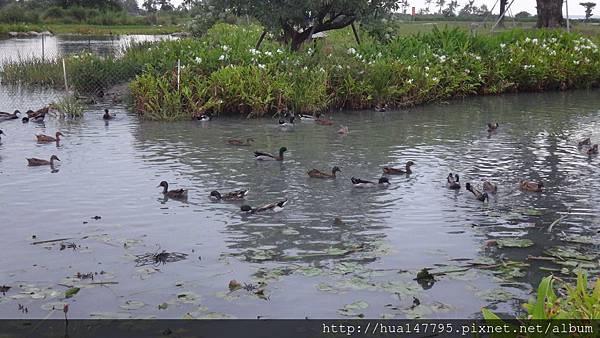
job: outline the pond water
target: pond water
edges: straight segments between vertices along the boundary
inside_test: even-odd
[[[57,35],[53,36],[24,37],[5,39],[0,39],[0,65],[8,61],[23,58],[41,57],[50,58],[72,54],[79,53],[83,51],[101,55],[113,55],[121,51],[133,42],[150,41],[157,41],[165,39],[174,39],[174,37],[167,35],[108,35],[98,36],[76,35]]]
[[[518,314],[541,277],[553,272],[569,280],[576,264],[598,273],[599,159],[580,153],[576,142],[586,136],[600,142],[600,98],[597,91],[564,92],[475,98],[384,113],[358,112],[332,114],[337,126],[323,126],[303,122],[288,131],[277,127],[274,121],[219,118],[209,122],[143,123],[120,107],[110,107],[118,116],[107,124],[101,118],[102,105],[91,107],[83,120],[48,119],[44,124],[23,124],[17,120],[0,123],[4,133],[0,147],[0,200],[3,228],[0,244],[6,253],[0,256],[0,284],[13,287],[0,297],[1,318],[61,318],[62,302],[70,303],[71,318],[183,318],[333,318],[346,316],[449,318],[478,317],[484,305],[499,313]],[[225,191],[250,188],[246,203],[256,206],[286,198],[290,201],[281,213],[241,215],[240,203],[212,202],[208,197],[212,190]],[[483,178],[498,183],[498,193],[485,203],[473,199],[468,192],[448,190],[444,183],[449,172],[459,173],[462,181],[480,186]],[[358,189],[351,186],[350,177],[376,180],[386,165],[402,166],[408,159],[417,163],[411,176],[391,176],[389,188]],[[136,255],[163,251],[187,254],[186,260],[136,267]],[[164,179],[177,188],[190,188],[188,201],[164,200],[157,185]],[[283,145],[288,148],[284,162],[256,163],[252,150],[274,151]],[[327,170],[336,164],[342,171],[335,180],[312,179],[305,174],[311,168]],[[48,167],[27,167],[26,157],[49,158],[53,153],[61,159],[54,172]],[[541,193],[522,192],[517,185],[521,179],[542,180],[547,188]],[[65,136],[61,144],[35,144],[35,133],[53,134],[59,129]],[[435,275],[435,284],[418,283],[414,277],[425,266]],[[228,146],[227,138],[255,138],[253,147]],[[501,124],[498,132],[489,137],[484,125],[493,119]],[[232,279],[249,288],[230,292],[228,285]],[[337,123],[349,126],[349,135],[338,136]],[[564,257],[561,261],[527,259],[531,256]],[[81,288],[72,298],[63,298],[70,287]],[[94,273],[94,279],[76,278],[77,274]],[[551,223],[569,212],[568,216],[549,230]],[[27,313],[18,310],[19,303],[29,309]]]

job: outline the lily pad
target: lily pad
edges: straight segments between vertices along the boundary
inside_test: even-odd
[[[305,276],[311,277],[318,276],[323,274],[323,270],[319,268],[315,267],[302,267],[296,270],[296,271],[301,274]]]
[[[593,244],[591,245],[598,243],[600,239],[592,237],[593,236],[588,236],[576,234],[569,234],[561,238],[565,241],[574,243],[587,244]]]
[[[70,298],[77,294],[80,290],[80,288],[78,287],[73,287],[65,291],[65,298]]]
[[[543,211],[542,210],[533,208],[530,208],[523,211],[523,214],[530,216],[541,216],[543,215]]]
[[[165,302],[162,302],[164,303],[158,305],[158,309],[161,310],[166,310],[168,308],[169,304]]]
[[[478,292],[475,295],[480,298],[488,302],[502,302],[510,300],[514,298],[514,296],[509,292],[503,289],[498,288],[494,288],[496,289],[492,289]]]
[[[64,306],[67,303],[61,302],[53,302],[49,303],[46,303],[42,305],[41,304],[41,309],[44,310],[49,311],[58,310],[62,311]]]
[[[496,239],[496,244],[497,244],[499,248],[505,247],[518,248],[525,248],[530,247],[534,245],[533,241],[529,239],[517,238],[498,238],[500,239]]]
[[[547,255],[561,259],[572,259],[592,261],[595,259],[596,255],[588,254],[584,254],[573,248],[561,247],[554,247],[544,251]],[[557,263],[559,262],[557,259]]]
[[[340,315],[345,316],[350,316],[354,317],[363,315],[358,311],[368,308],[369,304],[367,302],[360,300],[362,301],[357,301],[353,303],[344,305],[345,306],[337,311]]]
[[[200,300],[200,296],[193,292],[182,292],[177,294],[176,298],[176,302],[181,303],[192,304]]]
[[[140,301],[131,300],[127,300],[124,304],[120,305],[121,308],[127,310],[136,310],[141,308],[145,306],[145,303],[144,303]]]

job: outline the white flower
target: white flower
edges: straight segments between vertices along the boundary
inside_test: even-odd
[[[258,64],[258,67],[261,69],[265,69],[265,65],[263,64]]]
[[[538,43],[538,39],[536,38],[535,38],[530,41],[534,44],[537,44]]]
[[[377,55],[378,58],[381,58],[382,57],[382,53],[380,51]]]
[[[277,49],[277,53],[281,54],[282,52],[283,54],[283,50],[279,48]]]
[[[427,71],[428,71],[431,69],[427,66],[426,66],[423,68]]]
[[[272,53],[269,51],[265,51],[264,54],[270,57],[272,56]]]
[[[506,46],[506,44],[502,43],[500,44],[500,48],[505,48]]]
[[[407,70],[411,70],[412,66],[411,68],[411,65],[408,65],[407,68]]]
[[[226,45],[224,45],[223,44],[222,48],[226,53],[229,49],[230,51],[230,47]]]
[[[342,66],[338,64],[336,67],[336,68],[340,69],[344,68]]]
[[[259,51],[254,48],[252,48],[248,51],[253,55],[257,55],[255,54],[261,53]]]
[[[465,73],[468,74],[470,73],[470,70],[469,69],[465,69]]]
[[[219,61],[223,61],[226,57],[226,56],[222,54],[218,59]]]
[[[411,84],[415,81],[412,79],[413,78],[409,79],[406,81],[408,84]]]
[[[356,50],[354,48],[350,48],[347,50],[347,54],[352,55],[356,54]]]
[[[325,72],[325,70],[322,66],[319,70],[321,72]]]
[[[436,77],[432,77],[432,81],[437,82],[438,82],[438,78]]]
[[[202,58],[198,57],[196,57],[195,60],[195,62],[199,64],[200,63],[202,62]]]
[[[573,62],[575,65],[579,65],[580,61],[578,60],[573,60]]]

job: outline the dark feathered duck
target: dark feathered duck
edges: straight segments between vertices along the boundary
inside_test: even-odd
[[[188,194],[188,190],[184,189],[182,189],[168,190],[168,184],[166,181],[162,181],[157,187],[162,187],[163,191],[162,192],[164,196],[175,199],[187,199]]]
[[[288,201],[289,200],[285,199],[284,200],[276,202],[271,203],[260,207],[254,208],[249,205],[242,205],[241,207],[241,211],[243,212],[252,214],[257,213],[265,212],[267,211],[278,212],[282,211],[285,206],[288,202]]]
[[[102,117],[105,120],[110,120],[115,118],[115,115],[110,113],[108,109],[104,109],[104,113]]]
[[[1,129],[0,131],[0,135],[6,135]],[[1,141],[1,136],[0,139]]]
[[[450,189],[457,190],[461,188],[461,186],[459,180],[459,175],[457,174],[449,173],[447,177],[447,187]]]
[[[49,107],[45,107],[35,111],[29,110],[26,112],[28,120],[32,120],[36,122],[40,122],[44,120],[45,116],[48,112],[49,111]]]
[[[598,144],[594,144],[594,145],[590,147],[587,151],[587,153],[589,156],[593,155],[597,155],[599,152]]]
[[[312,177],[313,178],[323,178],[327,179],[332,178],[336,178],[336,172],[341,172],[340,168],[338,166],[334,166],[331,171],[331,173],[322,172],[322,171],[315,169],[313,169],[307,172],[308,176]]]
[[[581,148],[585,146],[590,146],[591,144],[591,140],[588,136],[588,138],[586,138],[578,142],[578,147]]]
[[[52,166],[54,165],[54,161],[60,161],[60,160],[56,155],[52,155],[50,159],[50,160],[41,159],[37,158],[27,158],[28,164],[30,166],[41,166],[48,165]]]
[[[493,132],[497,130],[499,126],[499,125],[496,121],[495,123],[489,122],[488,124],[487,122],[487,127],[488,127],[487,131],[489,132]]]
[[[473,187],[470,183],[466,183],[465,188],[466,186],[466,190],[471,192],[477,200],[484,202],[485,200],[489,200],[488,194],[485,192],[482,193],[482,192]]]
[[[271,161],[269,160],[283,161],[284,158],[283,153],[287,151],[287,147],[281,147],[279,150],[279,155],[274,155],[269,153],[257,151],[254,152],[255,159],[261,161]]]
[[[371,181],[363,180],[359,178],[351,177],[351,181],[354,187],[365,187],[384,186],[388,186],[390,183],[388,178],[384,177],[382,177],[376,182]]]
[[[393,175],[406,174],[410,174],[412,173],[411,166],[415,165],[416,164],[412,161],[408,161],[406,164],[404,169],[400,168],[386,167],[383,168],[383,172],[384,174]]]
[[[19,117],[21,114],[19,110],[16,110],[12,113],[4,112],[0,112],[0,121],[15,119],[19,118]]]
[[[214,200],[235,201],[239,200],[243,200],[246,196],[248,194],[249,190],[238,190],[225,193],[219,193],[221,192],[215,190],[210,193],[210,198]]]
[[[522,180],[519,185],[522,190],[534,192],[540,192],[543,190],[544,186],[542,182],[537,182],[526,180]]]
[[[60,136],[64,136],[62,133],[57,131],[54,137],[42,134],[40,134],[36,135],[37,141],[39,143],[45,143],[56,142],[60,142]]]

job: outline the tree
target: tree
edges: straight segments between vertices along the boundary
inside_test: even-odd
[[[485,4],[482,4],[479,8],[475,6],[473,9],[473,13],[476,15],[481,16],[486,16],[492,13],[490,11],[488,8]]]
[[[423,11],[425,14],[429,14],[430,12],[430,6],[432,2],[432,0],[425,0],[425,3],[426,7]]]
[[[458,15],[461,16],[466,16],[473,15],[475,11],[474,0],[469,0],[467,4],[460,10]]]
[[[155,12],[157,3],[156,0],[145,0],[142,5],[143,8],[148,12]]]
[[[254,18],[264,26],[266,30],[276,33],[282,33],[282,40],[290,45],[292,50],[298,50],[303,42],[307,41],[313,34],[330,30],[343,28],[353,24],[357,20],[371,16],[378,16],[398,9],[398,3],[394,0],[304,0],[280,0],[276,1],[236,0],[223,1],[219,0],[207,0],[214,10],[227,13],[228,12],[238,16],[248,15]]]
[[[562,27],[565,22],[562,15],[563,0],[536,0],[537,4],[537,28],[551,28]]]
[[[446,17],[452,17],[456,16],[455,11],[458,6],[458,2],[455,0],[449,2],[447,7],[442,11],[442,15]]]
[[[409,0],[401,0],[400,3],[401,9],[402,7],[402,12],[403,14],[407,14],[407,9],[410,5],[408,1]]]
[[[593,8],[596,6],[596,3],[588,2],[584,2],[579,4],[585,8],[585,21],[587,22],[593,14],[592,13]]]
[[[531,14],[526,11],[522,11],[516,14],[515,13],[515,18],[520,19],[530,18],[531,16]]]
[[[506,10],[507,0],[500,0],[500,4],[499,13],[498,17],[500,20],[498,24],[500,26],[504,26],[504,13]]]
[[[436,5],[438,8],[438,14],[442,14],[442,10],[444,5],[445,5],[445,0],[438,0],[436,1]]]

